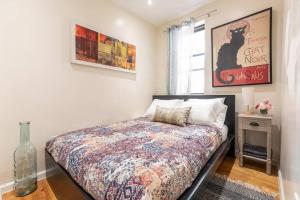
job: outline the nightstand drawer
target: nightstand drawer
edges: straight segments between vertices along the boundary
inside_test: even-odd
[[[267,131],[267,121],[262,119],[245,118],[243,118],[242,121],[242,129],[258,131]]]

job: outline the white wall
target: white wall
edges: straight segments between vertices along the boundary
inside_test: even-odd
[[[299,56],[300,48],[300,0],[286,0],[284,3],[284,37],[282,74],[282,128],[281,169],[280,167],[283,182],[284,194],[286,200],[300,200],[300,155],[299,157],[300,149],[300,98],[300,60]],[[297,195],[299,199],[295,199]]]
[[[38,171],[44,170],[44,149],[46,141],[52,136],[72,130],[130,118],[137,116],[144,112],[151,100],[151,96],[154,91],[154,76],[155,40],[156,34],[153,26],[131,15],[108,1],[100,0],[1,0],[0,5],[0,115],[0,185],[12,180],[13,174],[13,153],[19,142],[19,132],[18,121],[31,120],[31,139],[38,152]],[[71,56],[71,19],[77,19],[107,34],[136,45],[137,49],[137,75],[127,73],[70,64]],[[123,20],[124,25],[118,25],[117,20]]]
[[[167,64],[167,33],[163,31],[171,24],[177,24],[184,19],[191,17],[196,17],[213,10],[217,9],[218,11],[209,18],[205,18],[206,30],[206,48],[205,71],[205,94],[236,94],[236,109],[238,112],[242,111],[241,91],[241,87],[212,88],[211,71],[211,35],[210,37],[211,28],[253,13],[273,6],[273,31],[272,29],[273,37],[273,50],[272,48],[273,56],[273,85],[263,85],[255,86],[256,92],[255,98],[257,103],[265,98],[269,98],[272,102],[274,106],[272,113],[274,116],[273,125],[273,159],[277,162],[279,161],[280,143],[280,97],[280,82],[281,60],[281,44],[282,22],[282,0],[270,0],[266,1],[256,0],[218,0],[183,17],[160,26],[157,31],[157,46],[158,52],[156,74],[156,94],[167,94],[167,76],[168,71]],[[265,144],[265,134],[256,134],[255,137],[248,137],[247,139],[251,142],[261,145]]]

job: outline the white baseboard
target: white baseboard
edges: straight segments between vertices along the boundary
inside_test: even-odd
[[[279,185],[280,198],[281,200],[285,200],[285,195],[283,182],[281,170],[279,169],[278,171]]]
[[[0,200],[2,200],[2,195],[5,193],[9,192],[13,190],[14,182],[15,181],[13,181],[0,185]],[[45,170],[37,173],[37,177],[38,181],[46,178],[46,172]]]

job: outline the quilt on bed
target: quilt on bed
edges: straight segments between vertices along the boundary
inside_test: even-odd
[[[125,121],[104,126],[99,126],[70,132],[54,138],[47,142],[46,149],[52,155],[56,162],[66,169],[75,181],[96,199],[105,199],[109,200],[116,199],[161,199],[168,200],[177,199],[192,183],[208,160],[214,152],[220,145],[222,141],[222,136],[218,129],[206,126],[189,125],[186,127],[180,127],[156,122],[152,122],[146,118],[138,118],[133,120]]]

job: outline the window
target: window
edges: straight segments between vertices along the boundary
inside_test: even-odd
[[[200,21],[195,24],[194,32],[192,40],[193,40],[193,49],[192,66],[190,78],[190,93],[193,94],[204,93],[204,89],[205,71],[205,26],[204,21]]]

